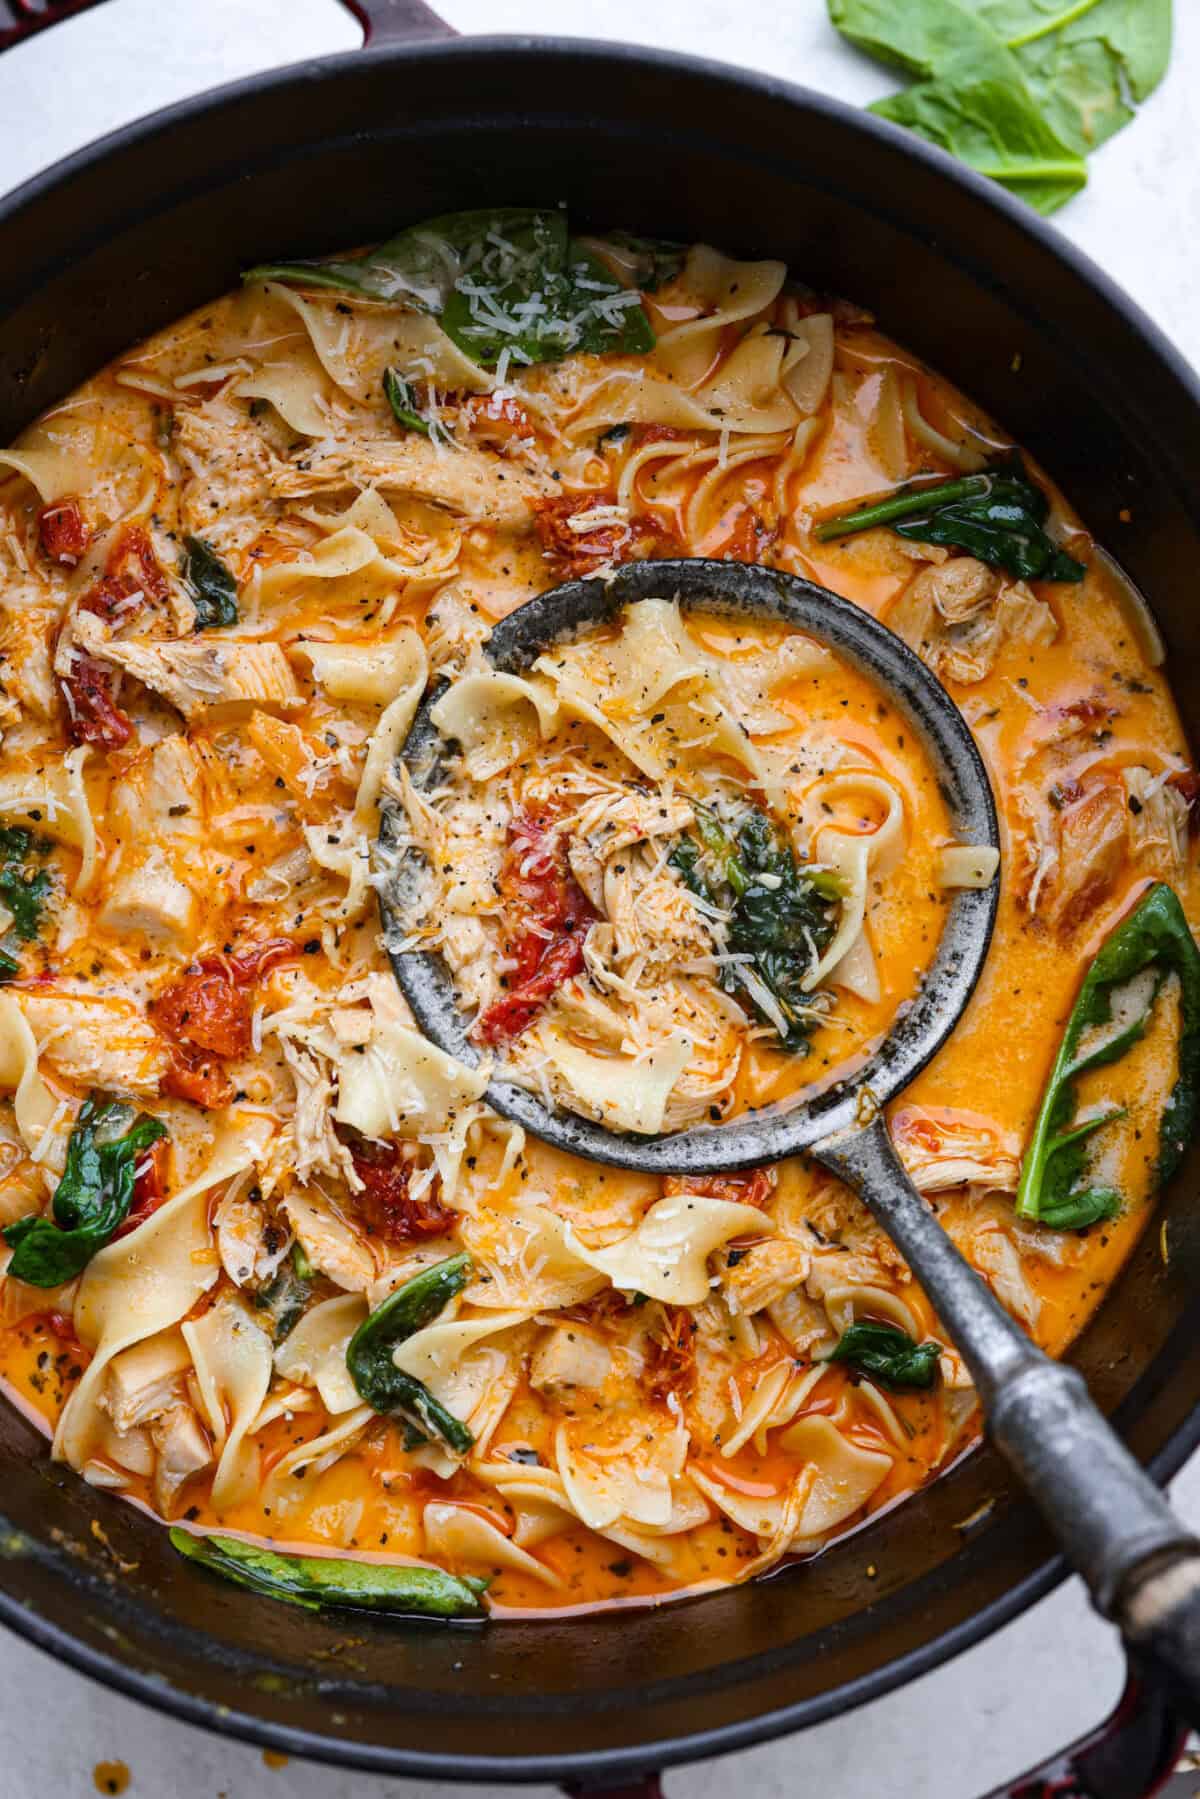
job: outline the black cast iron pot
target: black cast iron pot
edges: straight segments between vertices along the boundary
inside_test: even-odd
[[[1079,511],[1151,597],[1170,649],[1173,684],[1187,715],[1195,704],[1200,642],[1194,583],[1200,550],[1200,393],[1194,375],[1130,301],[1023,205],[886,124],[804,90],[685,57],[584,42],[517,38],[435,41],[441,27],[410,0],[362,0],[353,9],[376,24],[378,48],[287,68],[176,106],[75,156],[0,204],[0,441],[6,441],[120,350],[234,284],[249,263],[381,238],[402,222],[473,204],[569,202],[574,217],[784,258],[803,279],[871,306],[885,329],[979,399],[1054,473]],[[413,1776],[631,1784],[652,1768],[736,1748],[814,1723],[910,1680],[1018,1614],[1064,1574],[1035,1513],[990,1449],[969,1455],[933,1486],[818,1558],[762,1584],[660,1609],[475,1628],[314,1616],[219,1585],[175,1556],[161,1527],[49,1461],[45,1443],[18,1413],[0,1403],[0,1618],[78,1668],[174,1714],[296,1754]],[[1152,1228],[1074,1353],[1095,1394],[1154,1473],[1170,1476],[1200,1437],[1198,1153],[1162,1199],[1163,1238]],[[1170,1764],[1178,1733],[1160,1705],[1127,1701],[1115,1735],[1058,1765],[1076,1784],[1054,1791],[1137,1796]]]

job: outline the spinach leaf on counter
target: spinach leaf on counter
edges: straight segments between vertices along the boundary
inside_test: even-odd
[[[184,581],[195,608],[197,631],[234,624],[238,621],[237,583],[231,571],[209,543],[200,537],[185,536]]]
[[[941,1344],[930,1339],[919,1344],[905,1331],[897,1327],[861,1319],[851,1324],[825,1360],[832,1362],[846,1362],[889,1389],[910,1388],[927,1389],[933,1385],[941,1353]]]
[[[728,915],[723,948],[744,960],[720,964],[720,982],[725,991],[749,999],[757,1016],[774,1027],[785,1049],[803,1054],[815,1021],[814,996],[804,985],[814,962],[835,934],[841,891],[837,878],[829,871],[799,865],[785,833],[763,812],[749,809],[733,834],[711,813],[696,807],[698,840],[685,835],[673,847],[669,860],[693,893]]]
[[[469,1281],[473,1268],[468,1254],[462,1253],[426,1268],[396,1290],[362,1322],[351,1339],[345,1356],[348,1370],[359,1396],[381,1414],[401,1414],[422,1433],[440,1438],[460,1454],[469,1450],[474,1440],[469,1428],[445,1409],[419,1380],[397,1368],[393,1359],[395,1348],[434,1320]]]
[[[367,1563],[330,1556],[300,1556],[269,1551],[237,1539],[220,1536],[200,1536],[174,1526],[168,1534],[175,1551],[228,1580],[262,1595],[316,1611],[326,1607],[375,1610],[407,1615],[479,1619],[485,1615],[480,1599],[488,1581],[472,1577],[457,1577],[436,1568]]]
[[[833,26],[864,51],[917,77],[911,87],[876,103],[870,110],[914,131],[1019,194],[1042,212],[1053,212],[1087,182],[1086,156],[1133,117],[1129,101],[1145,100],[1163,77],[1171,46],[1171,0],[872,0],[827,0]]]
[[[41,1288],[55,1287],[76,1277],[123,1223],[132,1204],[139,1160],[152,1143],[166,1135],[165,1127],[157,1118],[136,1115],[131,1107],[116,1101],[99,1102],[91,1096],[81,1108],[69,1140],[63,1172],[52,1200],[52,1217],[28,1215],[2,1230],[3,1238],[14,1251],[7,1272],[13,1278]]]
[[[486,368],[495,368],[506,350],[517,366],[556,360],[574,351],[642,353],[654,347],[655,337],[635,289],[625,288],[587,247],[569,235],[565,211],[503,208],[444,215],[407,229],[361,257],[329,262],[290,262],[261,265],[245,273],[245,280],[274,280],[352,292],[371,299],[399,301],[439,317],[444,331],[465,357]]]
[[[827,519],[817,526],[816,537],[823,542],[878,526],[888,526],[905,539],[963,548],[988,565],[1002,568],[1015,578],[1080,583],[1086,571],[1083,565],[1059,549],[1044,529],[1050,506],[1045,493],[1027,478],[1019,458],[991,470],[920,488],[906,488],[879,502]]]
[[[1155,1177],[1161,1184],[1178,1166],[1195,1124],[1200,1084],[1200,954],[1176,893],[1160,882],[1109,936],[1090,965],[1069,1018],[1023,1160],[1016,1201],[1017,1216],[1057,1229],[1080,1229],[1118,1213],[1121,1196],[1107,1187],[1086,1185],[1087,1139],[1122,1115],[1125,1108],[1111,1107],[1075,1125],[1075,1081],[1087,1071],[1117,1063],[1144,1035],[1159,992],[1170,974],[1178,978],[1181,1021],[1176,1081],[1163,1112]],[[1139,990],[1130,985],[1147,972],[1153,977]]]

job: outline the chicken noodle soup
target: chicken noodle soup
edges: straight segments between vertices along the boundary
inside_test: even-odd
[[[980,411],[848,304],[810,291],[780,263],[626,237],[574,237],[561,210],[444,217],[331,263],[276,265],[120,358],[0,454],[0,1229],[0,1372],[77,1475],[170,1521],[185,1554],[276,1599],[459,1615],[665,1600],[813,1554],[927,1481],[975,1439],[978,1414],[968,1375],[904,1262],[851,1193],[807,1160],[693,1181],[601,1169],[530,1139],[484,1103],[485,1070],[463,1067],[420,1037],[389,972],[375,897],[380,802],[405,803],[396,752],[432,679],[441,678],[463,768],[413,812],[413,837],[448,846],[415,929],[442,942],[487,1049],[605,1114],[604,1072],[686,1037],[689,1055],[669,1083],[638,1078],[635,1127],[769,1103],[866,1052],[927,967],[951,882],[988,878],[973,848],[953,845],[924,761],[881,694],[803,637],[676,610],[669,590],[511,687],[488,682],[480,648],[495,621],[552,584],[639,557],[734,557],[810,577],[885,620],[945,683],[973,729],[998,796],[1005,848],[996,934],[983,980],[951,1039],[889,1114],[894,1139],[917,1187],[1004,1306],[1052,1353],[1065,1349],[1127,1257],[1189,1127],[1200,1002],[1193,819],[1198,789],[1147,610],[1051,483]]]
[[[991,881],[996,852],[981,847],[965,862],[951,838],[935,775],[908,723],[870,681],[812,638],[764,620],[731,620],[650,598],[627,606],[614,625],[540,656],[527,678],[470,663],[433,705],[430,718],[457,751],[432,797],[404,781],[408,843],[419,848],[426,877],[397,948],[429,947],[445,954],[480,1045],[500,1060],[504,1075],[607,1126],[647,1135],[718,1121],[804,1089],[818,1092],[876,1045],[902,1003],[912,999],[938,936],[946,887]]]

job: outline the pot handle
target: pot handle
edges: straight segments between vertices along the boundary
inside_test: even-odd
[[[47,0],[46,4],[35,4],[33,0],[7,0],[7,6],[13,17],[13,23],[6,25],[0,23],[0,53],[46,28],[100,4],[102,0]]]
[[[1130,1665],[1123,1692],[1112,1714],[1100,1725],[1010,1785],[995,1789],[985,1799],[1152,1799],[1176,1767],[1188,1735],[1159,1684],[1144,1682]]]
[[[986,1795],[986,1799],[1152,1799],[1177,1764],[1188,1736],[1159,1685],[1144,1683],[1130,1667],[1123,1692],[1112,1714],[1101,1724],[1039,1766]],[[665,1799],[660,1773],[653,1772],[621,1784],[566,1783],[560,1790],[570,1799]]]
[[[1148,1679],[1162,1683],[1183,1717],[1200,1726],[1200,1544],[1093,1404],[1080,1371],[1045,1356],[1014,1321],[946,1234],[899,1162],[882,1113],[867,1122],[814,1145],[813,1156],[857,1191],[906,1258],[963,1357],[978,1389],[991,1438],[1016,1472],[1087,1584],[1096,1609],[1120,1628],[1131,1658]]]
[[[339,0],[363,26],[365,45],[457,36],[456,31],[421,0]],[[46,4],[37,4],[35,0],[6,0],[8,9],[14,16],[13,23],[0,26],[0,53],[42,30],[101,4],[101,0],[46,0]]]
[[[435,39],[458,36],[457,31],[421,0],[340,0],[342,4],[363,26],[365,47],[419,39]]]

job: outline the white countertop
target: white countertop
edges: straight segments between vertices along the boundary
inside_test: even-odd
[[[1120,1655],[1074,1581],[958,1660],[891,1696],[807,1733],[738,1756],[678,1770],[666,1778],[671,1799],[726,1799],[733,1777],[744,1799],[875,1799],[883,1791],[900,1799],[966,1799],[1015,1774],[1097,1721],[1117,1696]],[[169,102],[286,60],[356,47],[360,30],[334,0],[111,0],[0,58],[0,184],[13,186],[105,131]],[[0,1789],[7,1799],[81,1799],[95,1792],[91,1770],[102,1759],[126,1762],[132,1799],[408,1799],[418,1786],[295,1763],[270,1769],[257,1750],[180,1725],[91,1684],[5,1633],[0,1633]],[[1179,0],[1176,46],[1168,78],[1135,122],[1092,160],[1090,186],[1057,217],[1060,228],[1131,292],[1192,360],[1200,364],[1200,134],[1200,6]],[[607,0],[601,21],[586,0],[445,0],[441,12],[458,29],[601,36],[677,48],[771,72],[864,104],[889,89],[888,74],[842,46],[820,0]],[[1197,1456],[1173,1485],[1176,1505],[1200,1528],[1200,1462]],[[423,1784],[430,1799],[473,1790]]]

